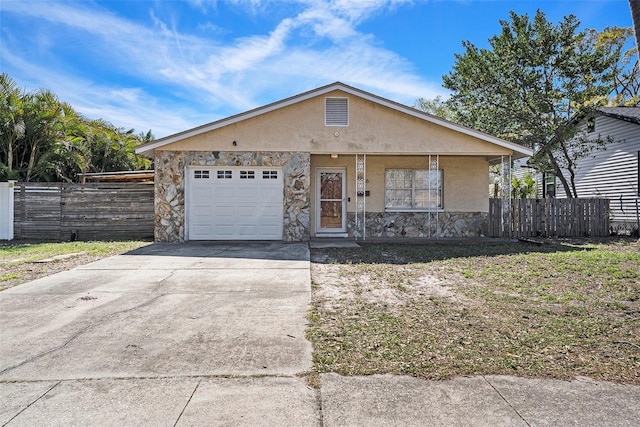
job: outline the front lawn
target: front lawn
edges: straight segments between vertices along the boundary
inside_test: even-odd
[[[640,385],[640,244],[633,240],[606,240],[598,243],[575,242],[556,242],[539,246],[521,243],[461,245],[457,244],[408,245],[394,244],[368,244],[359,249],[312,249],[312,276],[313,298],[308,335],[314,346],[314,371],[353,375],[383,373],[402,374],[431,379],[441,379],[459,375],[498,374],[569,379],[578,376]]]
[[[9,242],[0,242],[0,291],[19,284],[55,273],[73,268],[105,257],[123,253],[151,243],[143,241],[127,241],[105,242],[101,241],[81,242],[62,242],[58,243],[46,242],[28,242],[13,241]]]

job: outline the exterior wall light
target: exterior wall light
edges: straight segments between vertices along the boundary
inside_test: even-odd
[[[332,154],[330,155],[331,159],[336,159],[338,158],[338,154]]]

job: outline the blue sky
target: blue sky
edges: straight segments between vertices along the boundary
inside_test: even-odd
[[[441,86],[441,77],[453,67],[455,53],[462,53],[461,41],[468,40],[479,46],[486,46],[489,38],[500,30],[499,19],[508,19],[510,10],[532,16],[538,8],[545,12],[549,20],[556,23],[569,14],[576,15],[584,28],[602,29],[608,26],[631,26],[628,0],[492,1],[458,0],[286,0],[84,1],[59,1],[1,0],[0,5],[0,71],[8,73],[20,86],[29,90],[47,87],[89,118],[103,118],[117,126],[144,131],[151,129],[158,138],[225,117],[336,81],[340,81],[411,106],[420,97],[431,98],[448,93]]]

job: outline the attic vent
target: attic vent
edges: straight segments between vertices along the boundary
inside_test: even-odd
[[[348,98],[325,98],[325,126],[349,126],[349,121]]]

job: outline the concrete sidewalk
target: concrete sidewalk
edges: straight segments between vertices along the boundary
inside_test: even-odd
[[[161,426],[202,425],[292,426],[459,425],[523,426],[532,425],[636,425],[640,415],[640,387],[582,381],[546,381],[505,377],[477,377],[438,382],[391,376],[349,377],[323,373],[321,390],[309,388],[300,374],[311,370],[311,346],[304,336],[311,293],[308,244],[249,243],[202,243],[156,244],[0,292],[0,426],[125,425]]]
[[[368,377],[344,377],[334,374],[323,374],[321,387],[323,420],[325,426],[528,426],[637,426],[640,419],[640,387],[584,380],[565,381],[529,379],[501,376],[483,376],[459,378],[446,381],[429,381],[412,378],[387,375],[376,375]]]

